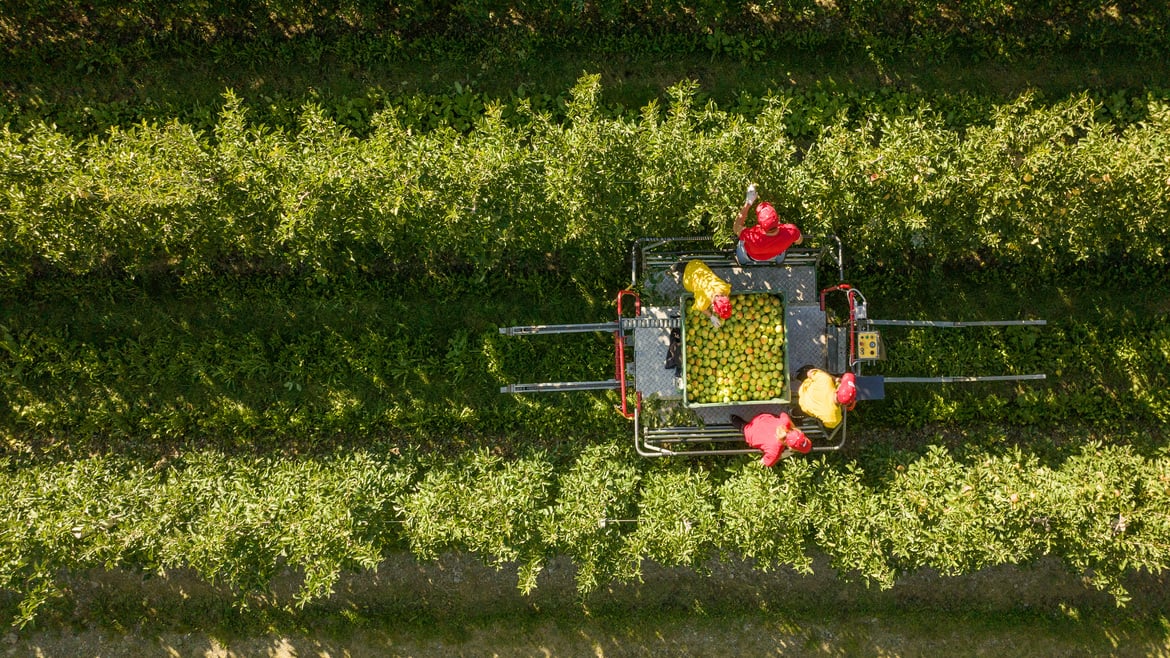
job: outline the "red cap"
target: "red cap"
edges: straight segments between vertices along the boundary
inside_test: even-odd
[[[811,442],[803,432],[798,429],[792,429],[786,434],[785,443],[787,447],[795,451],[806,454],[810,452],[812,446]]]
[[[757,224],[763,231],[770,231],[778,228],[779,224],[777,213],[772,205],[767,202],[759,202],[756,212],[757,216]]]
[[[712,301],[712,307],[714,311],[721,319],[726,320],[732,315],[732,306],[729,298],[724,295],[717,295]]]

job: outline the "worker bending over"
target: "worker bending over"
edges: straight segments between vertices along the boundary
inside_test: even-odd
[[[783,412],[778,416],[767,413],[758,414],[749,422],[734,414],[730,416],[731,424],[743,431],[746,444],[764,451],[760,462],[767,467],[772,467],[778,460],[791,456],[795,451],[806,455],[812,448],[811,442],[803,432],[796,428],[788,414]]]
[[[843,419],[842,407],[850,411],[855,404],[857,392],[854,374],[850,371],[839,377],[812,366],[803,366],[795,375],[800,384],[798,395],[798,404],[804,413],[820,420],[826,429],[835,428]]]
[[[699,260],[691,260],[684,269],[683,280],[684,288],[694,296],[693,307],[707,315],[715,327],[719,327],[722,320],[727,320],[732,315],[732,306],[729,296],[731,292],[731,285],[716,275],[706,264]]]

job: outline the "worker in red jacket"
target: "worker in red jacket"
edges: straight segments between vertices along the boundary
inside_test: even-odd
[[[778,264],[784,260],[788,248],[795,244],[801,244],[803,237],[800,230],[792,223],[780,224],[776,209],[769,202],[759,202],[756,211],[757,221],[753,226],[745,228],[746,217],[759,196],[753,183],[748,188],[743,206],[733,225],[733,231],[738,238],[736,257],[741,266],[761,262],[772,261]]]
[[[731,415],[730,420],[733,425],[744,432],[745,440],[748,445],[762,450],[761,464],[769,468],[778,461],[789,456],[795,452],[806,454],[811,451],[811,442],[804,433],[795,426],[787,413],[782,412],[779,416],[767,413],[757,415],[749,422],[736,415]]]

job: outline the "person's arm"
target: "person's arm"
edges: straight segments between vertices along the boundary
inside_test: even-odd
[[[762,466],[771,467],[781,458],[781,453],[784,446],[781,440],[770,442],[763,448],[764,453],[761,459]]]
[[[773,467],[781,458],[781,453],[778,445],[776,448],[766,449],[764,454],[761,458],[761,464],[766,467]]]
[[[793,230],[798,237],[793,241],[792,245],[800,245],[803,241],[803,232],[794,224],[786,224],[784,227],[786,231],[789,227]]]
[[[710,307],[701,311],[706,314],[713,326],[717,329],[721,327],[722,321],[714,312]]]
[[[745,227],[746,218],[752,206],[752,203],[745,203],[742,207],[740,212],[734,222],[733,227],[733,233],[738,237],[743,231]]]
[[[744,229],[747,215],[757,198],[757,191],[754,183],[748,186],[744,203],[733,225],[733,231],[737,237],[741,234]]]

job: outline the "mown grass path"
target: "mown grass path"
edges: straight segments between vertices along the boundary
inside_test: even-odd
[[[812,577],[782,571],[763,575],[738,560],[714,563],[710,575],[648,565],[644,582],[613,587],[589,597],[583,608],[575,594],[570,571],[564,564],[553,564],[533,596],[518,595],[508,574],[485,567],[464,556],[448,555],[433,563],[418,563],[403,555],[384,561],[377,574],[345,577],[336,596],[295,615],[272,609],[235,613],[219,604],[223,594],[182,572],[151,580],[119,572],[78,575],[67,602],[45,613],[45,623],[0,640],[0,652],[23,655],[124,657],[147,655],[209,656],[468,656],[595,655],[609,657],[665,655],[877,655],[1149,656],[1170,651],[1165,579],[1140,575],[1129,582],[1136,599],[1122,612],[1105,595],[1083,589],[1078,580],[1049,561],[1025,568],[1000,568],[950,579],[924,572],[903,578],[893,589],[881,592],[841,581],[824,568]]]

